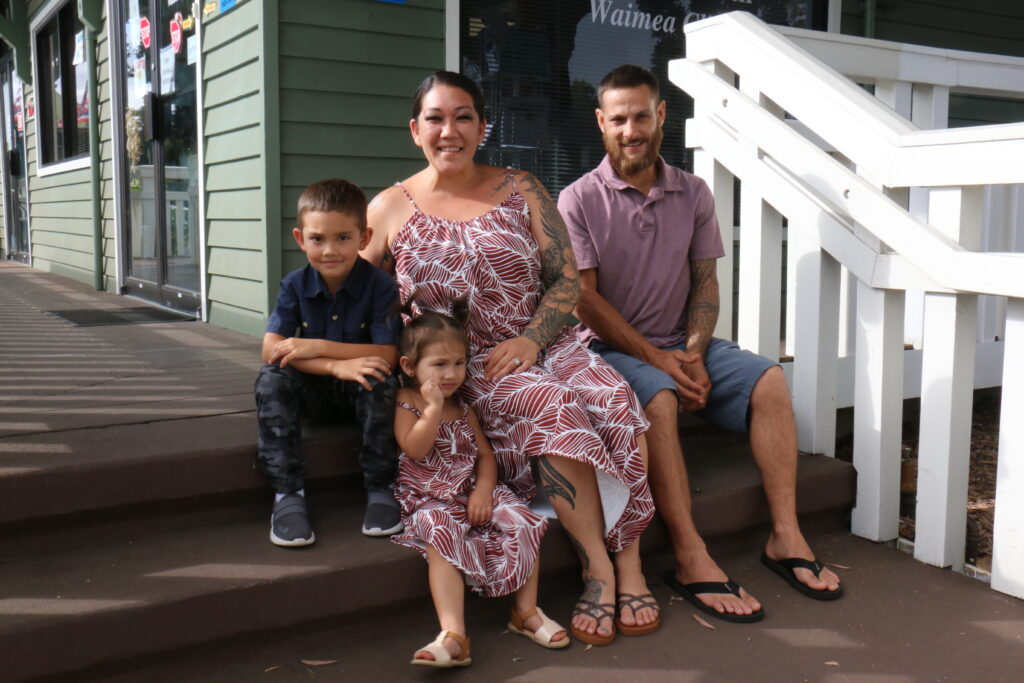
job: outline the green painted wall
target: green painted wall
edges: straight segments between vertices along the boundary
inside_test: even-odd
[[[268,194],[267,167],[274,162],[268,158],[268,139],[275,124],[266,117],[265,78],[268,63],[264,48],[267,33],[264,13],[273,10],[274,0],[246,0],[237,4],[231,11],[205,20],[202,28],[203,74],[203,128],[206,165],[205,169],[209,310],[210,322],[252,334],[262,334],[268,312],[267,267],[274,253],[268,242],[266,198]]]
[[[422,168],[422,153],[412,143],[408,129],[410,98],[418,83],[428,74],[444,67],[444,0],[410,0],[404,5],[363,0],[280,0],[278,28],[279,73],[281,209],[277,235],[282,246],[281,271],[285,273],[303,265],[305,261],[290,234],[296,220],[295,204],[305,185],[326,177],[344,177],[360,185],[371,199],[380,190]]]
[[[40,177],[38,173],[37,143],[38,137],[36,122],[34,117],[28,123],[26,130],[26,143],[28,162],[30,215],[30,236],[34,267],[91,284],[93,280],[93,239],[91,173],[89,167]],[[104,4],[104,28],[97,36],[97,62],[99,70],[99,103],[101,174],[104,200],[102,209],[104,220],[104,285],[109,292],[115,289],[115,253],[114,240],[112,166],[109,160],[111,155],[110,94],[108,48]],[[29,5],[29,19],[30,23],[46,3],[41,0],[33,0]],[[25,98],[35,95],[35,87],[25,84]]]

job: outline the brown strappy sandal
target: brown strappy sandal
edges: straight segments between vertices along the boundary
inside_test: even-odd
[[[660,607],[652,594],[637,595],[628,593],[620,593],[617,600],[618,615],[616,619],[616,629],[626,636],[642,636],[652,633],[660,627]],[[643,625],[629,625],[622,622],[621,617],[621,611],[625,606],[632,610],[635,619],[638,611],[647,608],[654,609],[658,616],[653,622]]]
[[[603,637],[597,633],[588,633],[579,629],[575,625],[571,625],[570,630],[573,637],[585,643],[598,646],[605,646],[610,644],[616,637],[615,614],[615,605],[611,603],[597,603],[580,597],[577,601],[573,611],[573,617],[577,614],[584,614],[594,619],[600,628],[601,621],[606,618],[611,621],[611,634]]]

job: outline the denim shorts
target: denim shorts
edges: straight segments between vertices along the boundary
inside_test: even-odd
[[[709,345],[704,361],[712,386],[707,406],[693,414],[722,428],[743,432],[749,431],[748,410],[753,388],[764,372],[778,364],[767,358],[742,349],[735,342],[713,338]],[[677,393],[673,379],[666,373],[630,355],[617,351],[600,341],[593,340],[590,347],[618,371],[630,384],[643,407],[661,390],[668,389]],[[666,348],[685,350],[685,343]]]

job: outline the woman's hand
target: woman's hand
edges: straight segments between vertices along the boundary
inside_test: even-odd
[[[541,347],[531,339],[521,336],[505,340],[495,346],[489,351],[484,368],[485,375],[489,380],[496,381],[507,375],[525,371],[536,363]]]
[[[475,526],[484,524],[490,521],[493,513],[493,489],[483,486],[478,485],[469,495],[467,503],[467,515],[471,524]]]

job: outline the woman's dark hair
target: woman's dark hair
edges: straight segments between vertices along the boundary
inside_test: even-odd
[[[413,293],[401,308],[401,313],[409,320],[399,336],[398,345],[400,355],[408,357],[413,365],[417,363],[423,350],[428,344],[437,342],[446,336],[462,343],[468,349],[469,343],[464,331],[469,319],[469,306],[466,297],[453,300],[449,314],[424,309],[414,317],[413,306],[417,298],[417,291]]]
[[[417,119],[422,109],[422,102],[427,93],[437,84],[458,88],[470,95],[473,103],[473,107],[481,121],[486,120],[483,95],[480,89],[474,81],[468,77],[461,74],[449,71],[437,71],[424,79],[419,85],[414,93],[412,105],[412,118]]]

